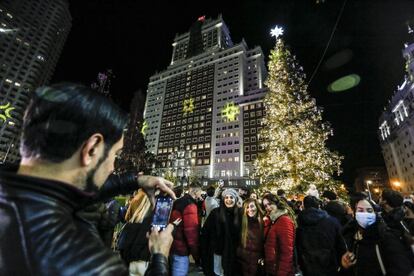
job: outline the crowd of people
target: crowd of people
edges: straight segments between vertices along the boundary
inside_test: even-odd
[[[174,239],[170,252],[170,271],[173,276],[188,275],[191,259],[204,275],[343,275],[407,275],[414,274],[414,211],[413,196],[405,198],[397,191],[384,190],[378,202],[371,200],[368,195],[362,192],[351,195],[349,202],[343,201],[332,191],[324,191],[320,197],[318,192],[313,185],[302,199],[287,199],[284,191],[280,189],[275,193],[264,191],[257,193],[244,189],[240,189],[209,186],[204,192],[198,183],[191,183],[187,192],[182,195],[181,186],[175,190],[178,198],[175,202],[170,221],[181,220],[174,233]],[[132,272],[137,263],[144,262],[149,258],[137,258],[130,262],[130,275],[145,275],[145,265],[134,274]],[[127,212],[139,212],[132,203],[145,194],[137,194],[132,200]],[[150,220],[144,228],[149,230]]]
[[[209,186],[205,191],[195,180],[184,193],[180,186],[173,191],[174,184],[162,178],[131,172],[118,175],[113,174],[115,158],[123,148],[123,133],[126,123],[126,115],[108,99],[81,85],[66,83],[37,88],[24,115],[20,151],[22,159],[16,166],[3,166],[0,171],[0,275],[187,275],[192,261],[207,276],[226,275],[414,275],[414,209],[413,198],[404,198],[398,191],[384,190],[376,203],[365,193],[351,194],[349,202],[339,199],[333,191],[318,191],[313,184],[305,196],[290,198],[282,191],[252,191],[221,186]],[[157,193],[166,194],[175,200],[167,227],[162,230],[151,226]],[[120,194],[133,194],[127,208],[123,208],[113,197]],[[114,230],[118,223],[123,225],[119,233]]]

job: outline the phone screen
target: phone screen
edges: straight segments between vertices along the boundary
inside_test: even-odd
[[[156,200],[156,204],[152,221],[152,226],[157,227],[158,227],[162,230],[166,228],[169,222],[169,219],[173,204],[173,200],[171,197],[167,196],[158,196]]]

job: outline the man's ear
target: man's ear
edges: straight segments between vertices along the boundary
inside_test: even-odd
[[[98,133],[96,133],[92,135],[83,143],[81,150],[81,162],[82,166],[88,166],[92,163],[95,158],[99,156],[99,152],[103,150],[100,148],[104,146],[104,140],[102,135]]]

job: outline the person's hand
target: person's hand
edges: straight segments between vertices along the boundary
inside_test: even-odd
[[[355,265],[356,261],[357,261],[356,258],[355,254],[348,251],[342,256],[341,261],[342,266],[346,269],[347,269],[352,266]]]
[[[161,254],[165,256],[166,257],[168,257],[171,245],[173,241],[173,234],[172,236],[173,231],[178,224],[183,220],[179,219],[178,219],[171,223],[162,231],[159,231],[159,228],[153,227],[150,233],[147,234],[148,242],[149,246],[149,250],[151,254]]]
[[[152,204],[154,205],[155,201],[155,192],[157,189],[168,194],[169,196],[175,200],[176,198],[175,194],[172,189],[173,185],[173,183],[164,179],[160,177],[151,176],[147,175],[139,175],[138,180],[138,182],[140,186],[145,192],[148,196]]]

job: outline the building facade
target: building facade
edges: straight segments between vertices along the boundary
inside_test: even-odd
[[[175,175],[183,177],[193,175],[203,179],[205,184],[209,181],[222,181],[230,185],[255,185],[255,180],[249,178],[252,170],[251,164],[260,150],[257,135],[264,112],[262,100],[266,92],[263,82],[267,74],[262,51],[260,47],[249,48],[244,40],[237,44],[233,44],[228,28],[220,15],[219,18],[214,20],[201,17],[191,27],[189,32],[176,36],[172,45],[173,49],[171,63],[165,71],[153,75],[149,81],[144,115],[146,127],[145,136],[148,150],[157,155],[163,170],[172,170]]]
[[[405,44],[402,54],[406,61],[406,74],[404,82],[398,88],[395,92],[384,111],[381,115],[379,123],[379,138],[387,170],[392,188],[405,193],[410,193],[414,192],[414,43],[409,44]]]
[[[0,163],[7,162],[16,162],[19,158],[18,148],[20,132],[23,114],[29,100],[30,94],[35,88],[48,82],[53,73],[71,26],[71,16],[69,12],[68,2],[64,0],[41,0],[37,1],[23,0],[2,0],[0,4]]]

